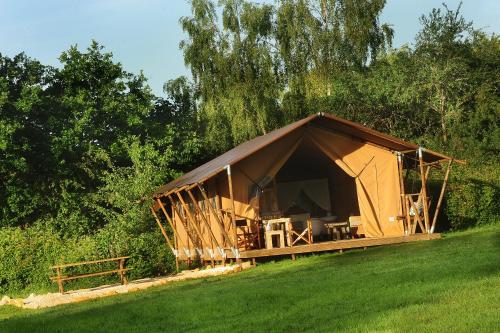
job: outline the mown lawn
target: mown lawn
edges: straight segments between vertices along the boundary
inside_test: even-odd
[[[99,300],[42,310],[20,310],[9,307],[0,307],[0,332],[276,332],[500,332],[500,225],[448,235],[439,240],[351,251],[340,254],[327,254],[300,258],[294,262],[287,260],[263,264],[254,269],[230,276],[181,283]]]

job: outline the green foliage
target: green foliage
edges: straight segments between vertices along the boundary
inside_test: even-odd
[[[175,80],[167,86],[168,100],[160,99],[152,95],[143,75],[136,76],[124,71],[101,46],[94,42],[84,53],[73,46],[61,55],[62,68],[58,70],[44,66],[22,54],[11,59],[0,55],[0,97],[0,176],[3,184],[0,188],[1,223],[0,274],[0,293],[53,288],[48,278],[50,272],[47,267],[56,263],[130,255],[131,278],[166,274],[173,270],[173,259],[156,227],[149,210],[152,203],[144,198],[160,185],[180,175],[182,171],[191,168],[203,154],[197,128],[196,105],[185,80]]]
[[[186,65],[190,67],[196,87],[195,93],[200,101],[200,114],[205,125],[204,132],[210,148],[214,153],[221,152],[237,144],[310,114],[304,103],[308,80],[315,80],[319,83],[312,89],[331,93],[330,80],[343,70],[365,67],[369,58],[373,59],[391,43],[392,31],[387,25],[380,25],[378,18],[386,1],[320,1],[282,1],[275,6],[242,1],[220,1],[216,6],[212,0],[192,1],[192,16],[181,18],[180,23],[189,37],[180,43]]]
[[[235,145],[316,112],[329,112],[468,161],[468,165],[453,171],[441,220],[455,230],[499,221],[499,185],[500,109],[499,105],[500,43],[498,35],[486,35],[460,15],[460,9],[436,9],[421,18],[422,27],[413,45],[391,50],[392,28],[379,20],[386,1],[344,1],[322,0],[279,1],[275,5],[254,3],[243,0],[196,0],[192,2],[192,15],[179,20],[187,37],[180,45],[194,80],[181,77],[169,81],[163,86],[168,99],[153,96],[143,74],[131,74],[95,41],[85,50],[72,47],[60,55],[61,68],[46,66],[22,54],[10,58],[0,54],[0,245],[0,292],[45,289],[49,287],[47,267],[57,262],[131,255],[132,277],[149,276],[171,272],[173,259],[150,215],[148,194],[161,185]]]
[[[41,223],[24,230],[14,227],[0,228],[0,294],[19,295],[25,295],[29,293],[43,293],[49,291],[56,291],[57,287],[48,277],[56,274],[49,267],[55,264],[100,259],[123,255],[131,255],[126,267],[133,269],[129,274],[132,279],[162,275],[172,272],[175,268],[171,251],[165,246],[164,239],[156,230],[140,233],[131,234],[110,226],[101,230],[95,235],[76,238],[60,238]],[[99,285],[105,283],[116,283],[117,276],[109,276],[102,278],[85,279],[66,283],[66,289],[80,288]],[[104,269],[102,265],[81,267],[64,272],[74,274],[87,273]]]
[[[459,167],[452,174],[450,182],[450,190],[447,195],[446,206],[446,213],[450,223],[451,228],[456,229],[468,228],[475,226],[496,223],[500,223],[500,171],[498,167],[499,161],[490,162],[484,161],[484,163],[473,163],[464,167]]]

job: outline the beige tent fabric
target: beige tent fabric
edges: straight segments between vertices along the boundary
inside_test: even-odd
[[[317,128],[309,128],[307,134],[316,145],[343,170],[350,176],[355,178],[358,199],[361,217],[366,231],[366,235],[375,237],[399,235],[403,234],[403,225],[397,222],[397,217],[400,213],[400,194],[397,157],[388,150],[347,137]]]
[[[235,202],[235,210],[236,214],[252,219],[257,217],[259,213],[259,195],[258,190],[264,188],[273,178],[290,157],[299,145],[303,137],[304,129],[299,129],[282,138],[233,166],[232,169],[233,193]],[[221,177],[220,188],[223,209],[230,209],[231,205],[228,188],[227,177]]]

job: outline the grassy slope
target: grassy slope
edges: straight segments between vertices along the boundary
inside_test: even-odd
[[[212,332],[279,332],[302,331],[321,332],[342,331],[367,332],[428,332],[500,332],[500,226],[449,235],[441,240],[374,248],[360,251],[304,257],[294,262],[287,260],[261,265],[254,269],[232,276],[185,282],[141,292],[83,303],[42,310],[20,310],[4,307],[0,309],[0,332],[180,332],[189,331]]]

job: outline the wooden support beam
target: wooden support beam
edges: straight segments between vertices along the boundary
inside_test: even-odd
[[[424,212],[424,216],[425,232],[429,234],[430,229],[429,222],[429,211],[427,193],[427,183],[426,185],[427,178],[425,175],[424,169],[423,154],[423,149],[420,147],[418,151],[419,163],[421,179],[422,187],[421,191],[422,191],[423,208]]]
[[[214,234],[207,219],[195,198],[190,189],[185,189],[188,194],[195,208],[198,212],[201,217],[202,220],[207,228],[209,232],[209,234],[215,243],[217,247],[222,248],[219,243]]]
[[[406,218],[406,233],[409,234],[411,233],[411,226],[409,216],[406,211],[407,205],[406,206],[405,192],[405,188],[403,174],[403,167],[404,169],[403,160],[403,156],[402,154],[398,152],[397,154],[398,168],[399,177],[400,189],[400,197],[402,209],[402,215],[407,217]]]
[[[157,198],[157,201],[163,213],[171,227],[174,233],[175,237],[175,238],[179,239],[179,243],[180,242],[182,247],[186,247],[186,244],[185,244],[180,236],[176,227],[173,221],[170,217],[165,208],[160,198]],[[187,246],[187,247],[189,250],[189,246]],[[186,232],[187,234],[187,229]]]
[[[177,191],[183,190],[183,189],[187,187],[187,185],[183,186],[177,188],[177,187],[170,190],[158,196],[161,197],[169,197],[169,196]]]
[[[398,151],[402,154],[404,154],[417,151],[419,149],[409,149],[411,150]]]
[[[181,203],[181,205],[186,213],[191,224],[198,236],[199,237],[203,247],[205,248],[209,248],[209,247],[206,242],[201,231],[198,227],[196,220],[192,215],[188,207],[179,191],[178,191],[176,192],[175,192]]]
[[[179,256],[175,256],[176,273],[179,272]],[[179,250],[178,247],[178,243],[177,238],[174,233],[173,241],[174,239],[174,245],[175,249]]]
[[[225,229],[223,222],[222,222],[218,213],[215,209],[210,203],[209,199],[205,191],[202,186],[198,183],[198,187],[204,198],[208,203],[209,208],[214,216],[218,224],[222,234],[229,244],[233,247],[235,246],[231,238]]]
[[[168,245],[176,257],[178,256],[178,254],[177,249],[175,249],[168,236],[162,224],[153,208],[151,208],[151,212],[152,212],[159,227],[161,231],[161,232],[165,239]]]
[[[432,224],[430,229],[430,233],[433,233],[434,231],[438,215],[442,202],[444,195],[451,168],[453,160],[449,160],[445,174],[439,197],[436,208],[434,214]]]
[[[177,208],[171,196],[169,194],[168,198],[171,203],[171,206],[174,213],[178,216],[181,221],[181,225],[182,225],[188,237],[187,243],[187,247],[190,251],[189,246],[189,241],[190,239],[193,245],[193,248],[196,248],[196,239],[191,233],[188,227],[188,225],[186,221],[180,213]]]
[[[226,168],[228,180],[228,184],[230,197],[231,205],[231,219],[233,230],[234,244],[236,245],[235,249],[234,249],[236,253],[235,256],[238,262],[239,263],[240,263],[239,252],[239,250],[237,246],[238,242],[237,236],[236,221],[235,208],[233,192],[233,188],[231,170],[231,166],[227,164]]]

